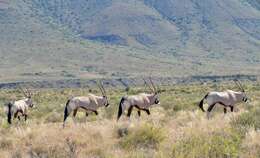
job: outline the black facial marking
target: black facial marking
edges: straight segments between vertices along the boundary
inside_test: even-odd
[[[155,104],[159,104],[159,100],[157,99],[155,99]]]
[[[248,99],[245,97],[243,97],[243,101],[246,102],[247,102]]]

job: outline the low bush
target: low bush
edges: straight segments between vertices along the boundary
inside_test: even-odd
[[[163,129],[159,127],[155,127],[152,125],[148,124],[144,124],[136,127],[133,129],[129,130],[128,134],[124,137],[121,138],[120,144],[123,148],[127,149],[138,148],[157,148],[159,144],[163,141],[165,137]]]
[[[255,130],[259,130],[260,128],[260,108],[256,108],[249,111],[250,112],[243,113],[239,116],[235,118],[231,121],[231,126],[235,129],[239,131],[242,135],[246,135],[245,134],[248,130],[249,129],[253,127]]]
[[[203,134],[194,134],[192,135],[179,140],[173,145],[172,156],[173,157],[177,158],[196,157],[201,158],[205,158],[212,157],[210,158],[227,157],[238,157],[240,149],[241,139],[240,135],[232,130],[229,130],[225,131],[220,131],[215,133]]]

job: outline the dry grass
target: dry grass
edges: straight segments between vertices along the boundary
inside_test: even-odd
[[[11,157],[28,157],[43,158],[48,157],[55,158],[66,157],[75,158],[88,157],[105,158],[120,157],[130,158],[134,157],[139,158],[146,157],[153,158],[174,157],[178,158],[191,157],[259,157],[260,145],[259,141],[260,135],[258,130],[259,108],[258,109],[259,102],[256,98],[260,93],[252,83],[246,89],[254,91],[249,94],[255,99],[251,102],[250,108],[239,104],[239,111],[233,114],[223,115],[223,109],[219,108],[215,109],[213,116],[210,120],[193,104],[193,100],[189,100],[193,95],[196,102],[200,99],[195,96],[203,95],[203,91],[204,87],[194,86],[181,86],[175,87],[175,91],[179,92],[177,98],[168,87],[161,98],[162,106],[153,108],[149,117],[144,112],[140,120],[138,120],[135,111],[131,123],[124,117],[118,122],[115,121],[117,106],[117,101],[124,92],[116,90],[110,90],[112,106],[107,109],[100,109],[100,116],[91,115],[87,120],[82,112],[75,123],[69,118],[66,128],[62,129],[62,114],[65,96],[74,93],[85,95],[86,91],[82,90],[44,90],[34,98],[38,101],[38,108],[31,111],[29,123],[16,122],[11,126],[7,125],[2,111],[2,116],[0,132],[0,157],[8,158]],[[165,94],[171,94],[174,99],[178,98],[178,104],[185,106],[177,111],[173,106],[177,103]],[[10,90],[0,92],[3,101],[12,94]],[[180,92],[181,89],[186,89],[186,92]],[[45,115],[41,114],[41,110]],[[247,130],[240,130],[244,128]]]

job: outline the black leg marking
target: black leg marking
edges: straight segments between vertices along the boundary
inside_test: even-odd
[[[145,110],[147,114],[150,115],[150,113],[149,109],[144,109],[144,112]]]
[[[27,114],[24,114],[25,121],[27,121]]]
[[[227,112],[227,110],[225,106],[224,108],[224,114],[228,113]]]
[[[132,105],[128,110],[127,116],[130,117],[133,107]]]
[[[76,116],[78,109],[75,109],[73,112],[73,117],[77,117]]]
[[[141,111],[139,109],[138,111],[138,115],[140,118],[141,114]]]
[[[86,115],[87,118],[88,116],[88,112],[87,111],[85,115]]]
[[[212,104],[212,106],[211,104],[207,110],[209,112],[211,112],[215,105],[216,104]]]
[[[235,111],[234,110],[234,106],[230,106],[231,112]]]
[[[98,112],[96,111],[92,111],[97,115],[98,115]]]
[[[18,113],[17,111],[14,115],[14,116],[13,120],[14,119],[18,117],[16,116],[21,117],[17,115],[19,114]]]

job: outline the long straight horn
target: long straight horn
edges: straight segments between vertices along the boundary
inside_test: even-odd
[[[150,82],[153,88],[153,92],[155,93],[156,92],[156,88],[150,76],[149,78]]]
[[[102,88],[101,87],[101,82],[99,81],[98,80],[97,84],[102,94],[102,95],[106,95],[105,94]]]
[[[152,92],[153,90],[151,87],[144,78],[143,79],[145,84]]]
[[[28,97],[31,97],[32,95],[32,93],[30,89],[26,88],[26,91],[28,95]]]
[[[21,90],[25,97],[30,97],[28,95],[20,85],[17,87]]]
[[[238,79],[238,84],[239,84],[242,91],[245,92],[245,91],[240,81]]]
[[[244,90],[241,83],[239,83],[241,82],[237,80],[237,79],[233,81],[235,82],[235,83],[239,88],[241,90],[244,92]]]
[[[101,85],[101,89],[102,87],[105,97],[106,95],[106,91],[104,87],[102,82],[100,83]]]

